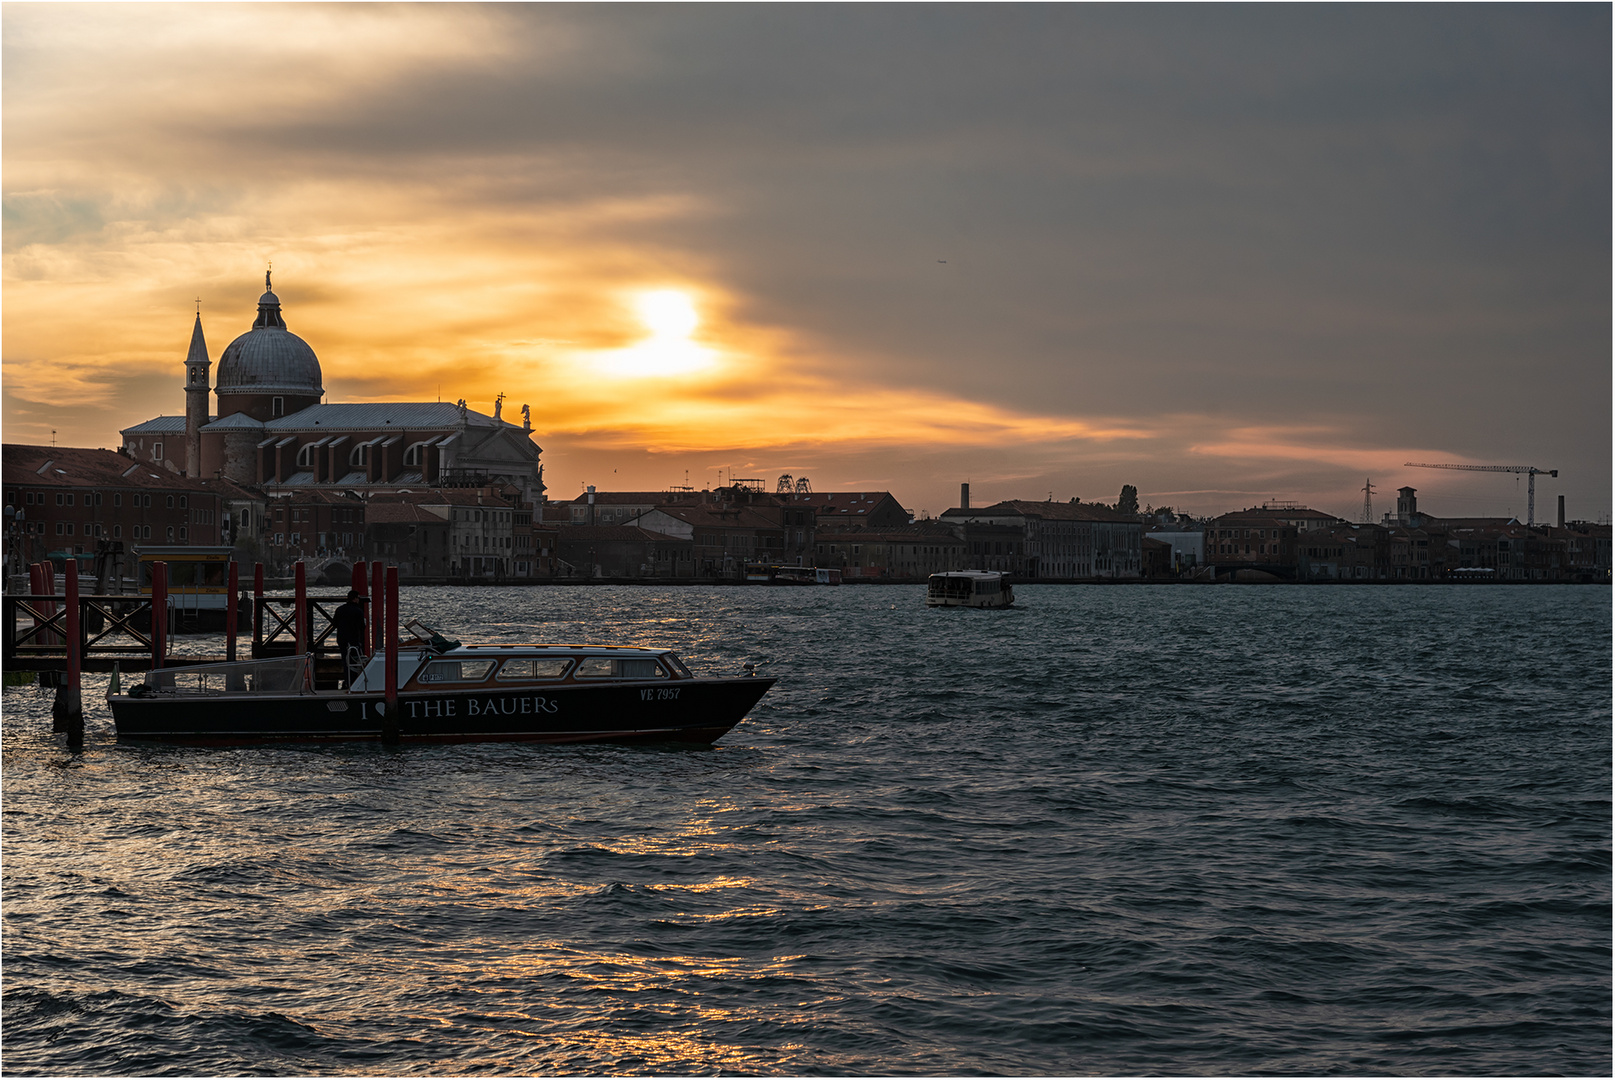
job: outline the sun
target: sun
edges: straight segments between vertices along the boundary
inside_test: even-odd
[[[621,377],[663,377],[687,374],[712,366],[716,357],[714,351],[694,342],[692,336],[702,321],[690,294],[674,289],[660,289],[637,293],[630,304],[649,336],[626,348],[608,353],[601,357],[599,365],[604,372]]]
[[[658,290],[641,294],[636,300],[635,307],[640,319],[651,332],[654,338],[687,340],[699,324],[700,319],[693,302],[687,294],[674,290]]]

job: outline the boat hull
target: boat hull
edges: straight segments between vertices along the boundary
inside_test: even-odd
[[[396,741],[403,743],[533,742],[540,743],[670,743],[710,744],[739,723],[776,680],[746,677],[592,685],[567,684],[463,690],[407,691],[399,694],[391,724],[382,693],[253,693],[249,694],[116,696],[109,699],[119,740],[197,745],[254,745],[267,743]]]
[[[966,598],[927,597],[926,604],[931,607],[1005,608],[1011,607],[1013,603],[1013,595],[1000,594],[995,596],[965,597]]]

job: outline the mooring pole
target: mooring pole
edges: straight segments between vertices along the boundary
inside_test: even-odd
[[[228,577],[225,627],[226,641],[226,661],[235,661],[237,657],[239,564],[232,558],[228,565]]]
[[[58,611],[55,599],[54,564],[47,560],[37,564],[38,580],[36,593],[53,598],[43,602],[41,607],[48,623]],[[46,629],[41,637],[41,643],[54,646],[59,643],[60,635],[55,631]]]
[[[385,570],[383,565],[379,560],[371,564],[372,585],[371,592],[373,609],[371,613],[372,629],[371,647],[372,655],[383,650],[385,633],[385,606],[387,602],[385,594],[384,578]]]
[[[350,589],[363,596],[367,595],[369,587],[366,563],[361,561],[355,563],[352,569]],[[372,618],[372,614],[370,610],[361,604],[365,619],[364,630],[361,635],[361,645],[367,644],[371,638],[369,628]]]
[[[264,565],[260,562],[255,562],[254,572],[253,621],[253,648],[252,652],[254,659],[259,656],[262,642],[264,619]]]
[[[57,730],[66,731],[69,748],[76,751],[82,749],[84,732],[81,692],[82,645],[77,560],[70,555],[65,568],[65,613],[67,648],[67,676],[64,685],[57,688],[57,700],[62,706],[59,717],[53,707],[53,720],[60,725]]]
[[[46,620],[42,617],[47,611],[45,603],[37,600],[32,603],[37,613],[33,616],[33,623],[36,631],[35,640],[37,644],[46,645],[50,643],[45,632],[39,630]],[[41,564],[31,562],[28,566],[29,578],[29,593],[34,596],[44,595],[47,591],[42,585]]]
[[[396,564],[386,567],[385,595],[387,612],[384,673],[385,685],[385,707],[383,727],[383,737],[388,740],[395,740],[399,737],[400,720],[398,713],[398,662],[399,640],[398,603],[398,577]]]
[[[163,561],[153,561],[151,565],[151,617],[152,667],[158,669],[164,666],[167,644],[168,596],[167,564]]]
[[[295,577],[295,655],[302,656],[308,651],[309,632],[308,621],[305,563],[300,559],[295,565],[294,573]]]

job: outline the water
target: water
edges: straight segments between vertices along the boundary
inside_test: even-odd
[[[527,746],[184,749],[117,746],[94,679],[85,753],[71,758],[49,733],[48,701],[31,688],[4,690],[4,1069],[8,1074],[1025,1073],[1609,1074],[1611,1066],[1611,590],[1595,588],[1020,587],[1011,611],[926,610],[920,588],[405,589],[403,607],[478,640],[568,640],[676,645],[699,671],[737,672],[749,660],[781,680],[750,718],[712,750]]]

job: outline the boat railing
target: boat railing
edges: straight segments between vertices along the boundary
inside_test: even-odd
[[[286,657],[211,664],[201,666],[160,668],[148,671],[142,684],[131,690],[131,696],[145,696],[157,694],[207,695],[233,693],[294,693],[311,689],[308,656]]]

